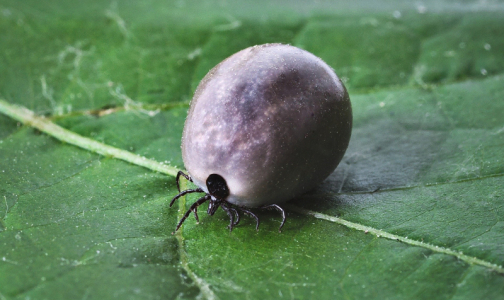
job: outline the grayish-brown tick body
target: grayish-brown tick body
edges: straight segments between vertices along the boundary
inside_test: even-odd
[[[182,140],[182,152],[184,163],[190,175],[179,172],[176,180],[180,193],[171,201],[170,206],[180,197],[188,193],[201,192],[206,194],[192,205],[178,224],[177,230],[192,211],[198,221],[197,207],[209,200],[208,214],[213,215],[219,206],[230,216],[230,230],[239,223],[239,210],[255,218],[259,227],[259,218],[248,209],[253,208],[278,209],[283,215],[281,229],[285,221],[285,213],[278,205],[313,188],[333,172],[342,158],[350,140],[352,121],[351,105],[347,91],[332,69],[319,58],[308,52],[292,46],[279,44],[265,44],[244,49],[221,62],[206,75],[197,88],[185,123]],[[195,183],[199,188],[180,191],[179,182],[180,175]]]

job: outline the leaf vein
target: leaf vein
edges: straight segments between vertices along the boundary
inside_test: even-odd
[[[303,209],[293,205],[289,205],[288,208],[298,213],[310,216],[343,225],[349,228],[374,234],[375,236],[397,241],[414,246],[421,247],[431,250],[438,253],[454,256],[463,261],[471,265],[479,265],[501,274],[504,274],[504,267],[472,256],[466,255],[461,252],[458,252],[449,248],[439,246],[415,240],[405,237],[393,234],[382,230],[345,220],[338,217],[331,216],[313,211]]]
[[[200,289],[202,296],[210,300],[218,299],[210,288],[210,284],[203,279],[197,276],[192,270],[189,266],[189,259],[184,247],[183,226],[179,230],[174,233],[178,243],[179,255],[182,268],[186,271],[188,275]],[[178,198],[179,204],[179,216],[179,220],[185,212],[186,196]],[[184,180],[180,184],[181,191],[187,189],[187,184]]]

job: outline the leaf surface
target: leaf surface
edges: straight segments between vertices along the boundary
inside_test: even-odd
[[[504,299],[504,100],[504,41],[500,32],[504,24],[504,5],[499,1],[484,3],[437,1],[409,4],[398,1],[357,1],[353,4],[260,2],[253,3],[136,1],[110,2],[95,0],[84,3],[62,0],[47,3],[5,0],[0,6],[0,99],[23,106],[84,137],[183,169],[179,143],[192,92],[209,69],[231,54],[252,45],[274,42],[290,43],[322,57],[346,82],[353,105],[354,125],[349,149],[336,171],[314,191],[296,198],[287,206],[288,220],[281,234],[277,232],[281,217],[275,212],[260,212],[260,231],[254,231],[255,221],[245,216],[231,234],[226,227],[230,219],[221,210],[212,218],[201,211],[199,225],[191,216],[177,234],[171,235],[182,213],[198,196],[191,196],[169,209],[169,201],[177,192],[174,178],[145,168],[73,146],[0,114],[0,299],[193,299],[256,299],[260,298],[333,299]]]

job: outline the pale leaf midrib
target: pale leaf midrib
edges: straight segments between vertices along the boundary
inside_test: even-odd
[[[461,260],[471,264],[479,265],[490,269],[501,274],[504,274],[504,267],[492,263],[475,257],[464,254],[462,252],[453,250],[449,248],[442,247],[427,243],[411,239],[410,238],[392,234],[382,230],[352,222],[336,217],[301,208],[294,205],[288,205],[287,208],[298,213],[312,216],[316,218],[321,219],[343,225],[343,226],[375,235],[375,236],[384,238],[405,243],[413,246],[422,247],[438,253],[454,256]]]

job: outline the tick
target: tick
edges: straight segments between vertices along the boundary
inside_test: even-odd
[[[280,44],[265,44],[244,49],[226,59],[210,70],[200,83],[191,102],[182,137],[182,157],[189,175],[179,171],[175,179],[179,193],[171,200],[170,208],[179,197],[192,193],[205,193],[187,211],[176,226],[177,231],[192,211],[198,222],[197,208],[209,200],[207,213],[212,217],[220,206],[230,218],[229,230],[233,229],[240,221],[240,211],[256,219],[256,231],[259,226],[259,218],[250,210],[256,208],[277,210],[282,214],[281,231],[286,219],[285,212],[279,205],[315,187],[333,172],[341,160],[346,150],[351,136],[352,114],[349,96],[343,84],[330,67],[319,58],[309,52],[292,46]],[[179,181],[181,176],[194,183],[198,188],[180,191]]]

